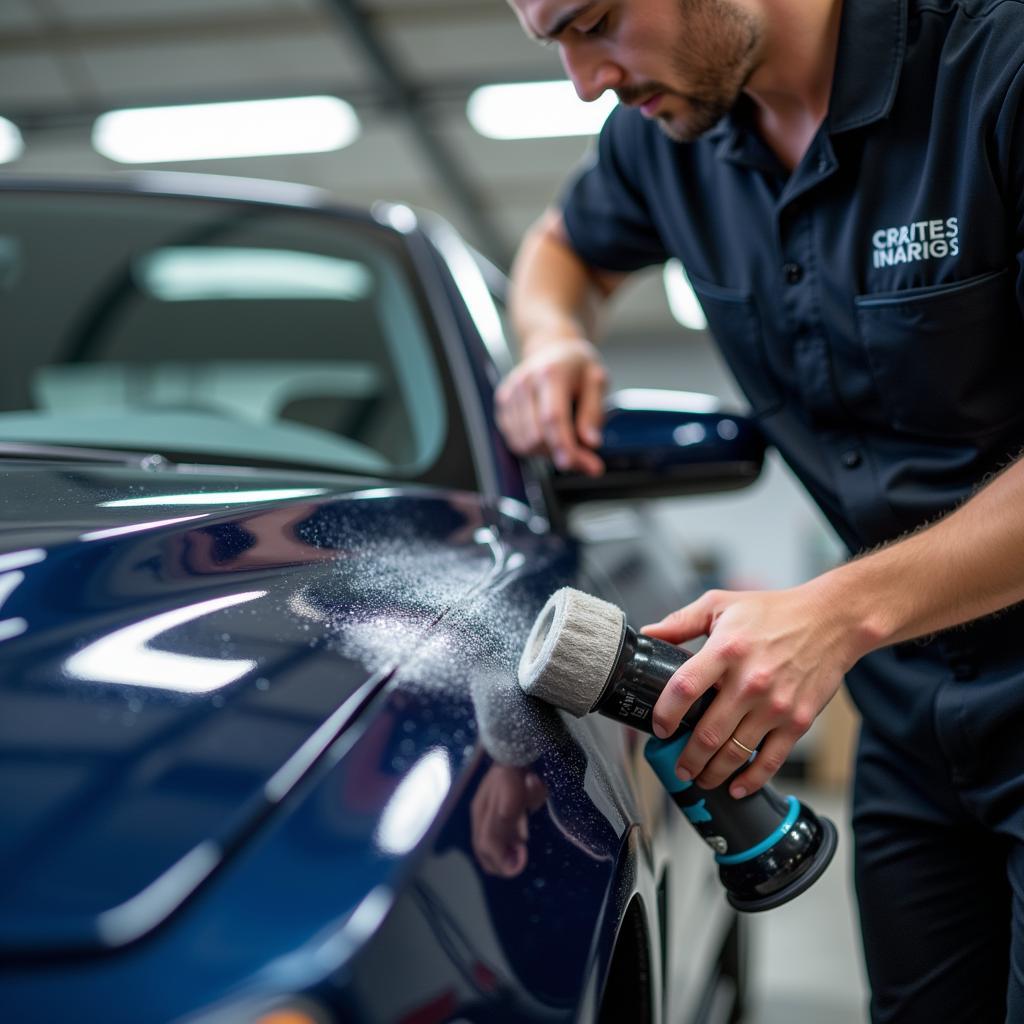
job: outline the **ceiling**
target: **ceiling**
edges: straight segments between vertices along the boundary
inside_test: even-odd
[[[363,205],[384,197],[439,211],[491,257],[505,264],[520,234],[557,194],[563,179],[590,146],[587,138],[495,142],[478,136],[465,119],[465,103],[473,88],[488,83],[563,77],[556,52],[526,39],[504,0],[4,0],[0,5],[0,113],[20,125],[27,146],[23,157],[4,168],[7,173],[118,173],[119,167],[92,151],[88,135],[97,114],[119,107],[331,93],[355,105],[364,132],[352,147],[331,153],[163,164],[163,168],[298,181],[325,187],[344,200]],[[618,330],[676,334],[657,274],[650,274],[626,298],[617,317]]]

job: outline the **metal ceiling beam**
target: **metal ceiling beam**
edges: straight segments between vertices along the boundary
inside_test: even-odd
[[[79,51],[90,48],[108,50],[172,44],[184,45],[209,41],[214,42],[309,33],[329,29],[330,16],[321,11],[267,11],[249,12],[244,18],[233,12],[169,18],[127,19],[91,24],[50,23],[41,29],[10,29],[0,32],[0,54],[33,55],[51,55],[69,50]]]
[[[357,44],[371,67],[386,108],[402,118],[419,149],[433,169],[439,185],[447,192],[464,219],[469,233],[479,248],[499,265],[507,266],[511,256],[510,248],[490,216],[475,186],[441,135],[423,91],[404,75],[399,64],[357,0],[326,0],[341,26]]]
[[[130,16],[82,22],[62,21],[27,28],[10,27],[0,30],[0,54],[49,55],[67,49],[130,49],[144,46],[242,39],[313,33],[330,29],[334,17],[331,12],[313,8],[220,11],[214,8],[201,14],[193,11],[135,18]],[[371,16],[376,24],[435,24],[440,19],[458,19],[464,23],[469,19],[482,23],[508,17],[494,0],[464,3],[441,0],[412,0],[412,2],[374,10]]]

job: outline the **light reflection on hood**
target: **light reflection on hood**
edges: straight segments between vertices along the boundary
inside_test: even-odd
[[[270,489],[203,492],[157,495],[126,499],[121,499],[98,503],[98,507],[105,508],[166,507],[180,506],[235,505],[321,496],[329,492],[324,488],[291,488],[289,489]]]
[[[209,614],[265,596],[266,591],[261,590],[212,599],[159,614],[113,632],[86,646],[64,662],[63,671],[70,677],[89,681],[168,689],[190,693],[204,693],[217,689],[242,677],[257,665],[254,660],[213,658],[179,654],[149,647],[150,642],[166,631]]]
[[[37,548],[0,554],[0,608],[25,578],[25,573],[16,570],[44,561],[47,553],[42,549]],[[28,621],[22,617],[12,617],[0,620],[0,642],[14,638],[26,632],[28,628]]]
[[[378,847],[385,853],[398,856],[407,853],[415,847],[433,822],[451,786],[452,772],[447,752],[443,748],[437,747],[426,752],[407,772],[392,795],[382,813],[375,837]]]
[[[207,514],[200,513],[194,515],[130,524],[92,531],[80,535],[80,540],[88,542],[107,539],[165,527],[204,518]]]

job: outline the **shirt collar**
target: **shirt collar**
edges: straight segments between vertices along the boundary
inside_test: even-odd
[[[889,113],[895,97],[905,56],[907,33],[907,0],[845,0],[841,16],[840,32],[827,127],[831,134],[865,126],[883,118]]]
[[[826,129],[831,134],[862,127],[886,117],[893,104],[905,55],[907,31],[907,0],[845,0],[842,11],[836,63]],[[719,157],[743,163],[758,163],[749,147],[748,133],[751,119],[748,98],[744,95],[733,109],[705,134],[705,138],[714,145]]]
[[[781,166],[777,158],[768,149],[756,131],[754,105],[750,98],[744,94],[730,112],[703,136],[711,143],[718,158],[737,164],[760,169],[773,174],[781,174]]]

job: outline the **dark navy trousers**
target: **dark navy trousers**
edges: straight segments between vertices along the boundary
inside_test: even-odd
[[[1024,612],[1019,609],[923,643],[912,643],[870,654],[848,676],[848,686],[863,716],[854,790],[855,877],[874,1024],[1024,1024]]]

